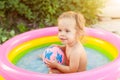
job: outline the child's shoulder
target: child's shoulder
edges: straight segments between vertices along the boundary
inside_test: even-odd
[[[85,50],[83,46],[81,45],[75,48],[76,53],[81,53],[85,52]]]

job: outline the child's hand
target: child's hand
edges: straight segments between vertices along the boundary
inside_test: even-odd
[[[46,60],[46,63],[49,68],[57,68],[57,64],[58,65],[57,61],[52,61]]]

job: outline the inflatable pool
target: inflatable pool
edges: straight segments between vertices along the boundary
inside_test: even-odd
[[[57,39],[57,34],[58,30],[57,27],[52,27],[50,28],[46,28],[30,31],[16,36],[4,43],[0,48],[0,80],[39,80],[116,80],[119,78],[120,74],[120,37],[117,35],[101,30],[99,30],[88,28],[85,29],[87,35],[84,40],[85,40],[84,45],[85,46],[92,48],[97,50],[106,56],[111,60],[111,62],[103,66],[90,70],[82,72],[73,73],[69,74],[48,74],[38,73],[30,71],[25,70],[20,68],[16,66],[15,65],[19,59],[25,55],[28,51],[36,49],[36,48],[50,45],[54,43],[59,44],[61,44],[58,38]]]

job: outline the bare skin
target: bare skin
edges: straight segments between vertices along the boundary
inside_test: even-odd
[[[47,63],[46,63],[49,68],[50,68],[49,73],[69,73],[78,72],[85,71],[86,69],[87,60],[87,56],[83,46],[82,45],[79,39],[79,34],[75,27],[76,27],[76,23],[74,19],[72,18],[62,18],[64,19],[60,19],[58,23],[58,30],[59,28],[58,36],[61,41],[65,46],[59,46],[58,44],[58,47],[62,48],[62,49],[64,52],[66,58],[65,59],[66,63],[65,61],[66,65],[62,65],[58,63],[55,61],[56,62],[47,61]]]

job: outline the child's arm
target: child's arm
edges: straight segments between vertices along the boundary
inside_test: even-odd
[[[71,54],[70,59],[69,65],[68,66],[62,65],[56,62],[52,62],[48,61],[47,62],[48,67],[53,68],[55,68],[64,73],[68,73],[77,72],[79,67],[79,65],[80,55],[75,54]]]

